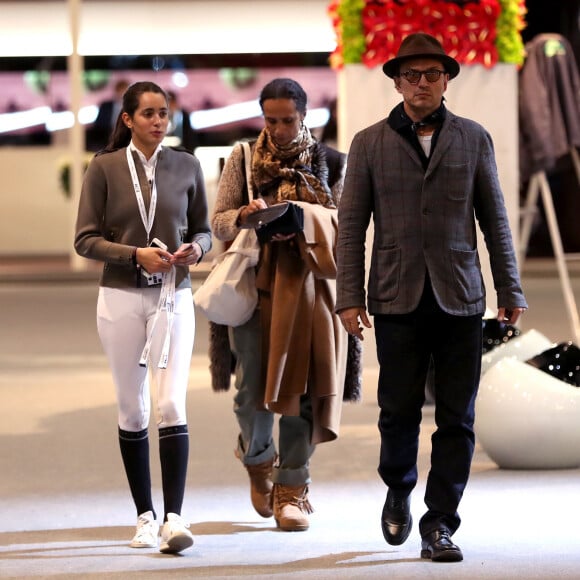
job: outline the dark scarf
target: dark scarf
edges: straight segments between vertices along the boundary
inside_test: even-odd
[[[434,126],[435,128],[431,143],[431,156],[435,147],[447,111],[442,98],[441,106],[432,113],[418,122],[414,122],[407,114],[404,109],[403,103],[401,103],[392,110],[387,121],[390,126],[410,142],[417,151],[420,157],[424,169],[427,168],[429,160],[426,156],[418,140],[416,132],[418,128],[429,126]]]
[[[313,137],[307,127],[303,126],[297,138],[289,145],[283,148],[278,147],[271,138],[266,128],[262,130],[256,142],[252,158],[252,176],[259,193],[264,196],[271,195],[276,203],[286,200],[302,201],[319,204],[329,208],[336,208],[328,183],[328,169],[325,152]]]
[[[389,125],[395,130],[400,133],[411,134],[415,134],[417,129],[421,127],[430,126],[440,127],[446,116],[446,108],[442,99],[441,106],[432,113],[418,122],[412,121],[405,111],[403,103],[401,103],[394,108],[390,114],[388,120]]]

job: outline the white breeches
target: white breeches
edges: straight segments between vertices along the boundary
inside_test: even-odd
[[[152,398],[154,403],[156,423],[159,428],[186,424],[186,397],[195,332],[195,316],[191,288],[176,289],[174,317],[171,329],[169,357],[166,369],[157,368],[167,329],[167,318],[165,310],[159,313],[153,332],[148,368],[139,366],[139,360],[147,340],[151,334],[161,288],[116,288],[100,287],[97,305],[97,325],[99,336],[110,365],[117,394],[119,416],[118,421],[120,429],[136,432],[146,428],[149,424]]]

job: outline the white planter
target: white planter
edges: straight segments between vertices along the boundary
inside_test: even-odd
[[[492,460],[502,468],[513,469],[555,469],[576,468],[580,466],[580,389],[553,377],[549,374],[514,358],[504,358],[482,376],[476,407],[476,417],[475,430],[479,443]]]
[[[494,348],[482,356],[482,375],[498,362],[505,358],[510,358],[522,361],[528,360],[554,346],[554,345],[546,336],[534,329],[530,330]]]

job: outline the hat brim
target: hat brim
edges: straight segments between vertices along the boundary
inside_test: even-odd
[[[423,58],[431,58],[441,61],[446,71],[449,75],[451,79],[455,78],[460,72],[460,64],[454,59],[446,55],[428,53],[424,54],[417,54],[401,57],[394,58],[388,61],[383,65],[382,69],[385,75],[391,78],[393,78],[398,75],[401,63],[407,60]]]

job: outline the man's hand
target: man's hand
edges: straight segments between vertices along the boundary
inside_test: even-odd
[[[372,328],[372,326],[367,315],[366,309],[362,307],[355,307],[351,308],[342,309],[338,314],[341,320],[343,326],[348,333],[359,338],[361,341],[364,340],[363,335],[363,326],[367,328]]]
[[[519,307],[512,309],[508,309],[503,307],[499,307],[498,310],[497,319],[501,322],[509,323],[510,324],[515,325],[521,315],[527,309]]]

